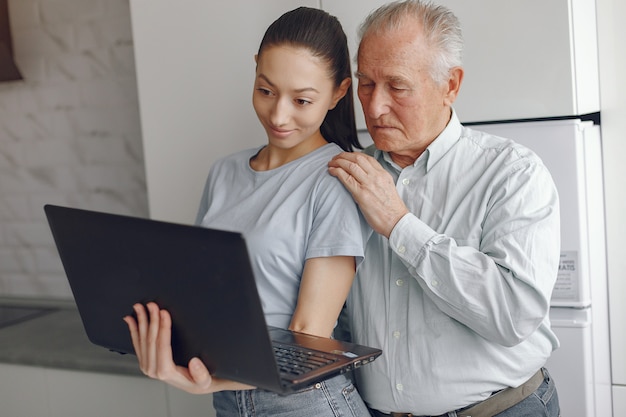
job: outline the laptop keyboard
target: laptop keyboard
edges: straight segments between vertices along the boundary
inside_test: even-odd
[[[307,349],[302,349],[295,346],[286,346],[278,344],[274,344],[274,351],[281,377],[286,378],[293,378],[337,361],[337,359],[319,352],[314,352]]]

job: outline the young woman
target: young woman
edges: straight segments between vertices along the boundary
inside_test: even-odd
[[[256,57],[256,75],[253,94],[253,107],[267,134],[267,144],[259,148],[241,151],[219,161],[210,169],[196,222],[202,226],[243,232],[246,237],[267,324],[311,334],[330,337],[352,282],[357,262],[363,254],[360,216],[355,203],[339,181],[328,174],[327,163],[334,155],[359,145],[355,129],[350,63],[346,37],[337,19],[320,10],[302,7],[284,14],[267,29]],[[282,396],[235,382],[211,377],[202,362],[196,358],[191,360],[188,368],[175,367],[171,353],[171,320],[169,314],[150,302],[146,311],[142,305],[135,305],[137,320],[126,317],[142,371],[147,375],[192,393],[214,393],[214,405],[218,416],[303,416],[370,415],[350,380],[341,375],[288,396]]]

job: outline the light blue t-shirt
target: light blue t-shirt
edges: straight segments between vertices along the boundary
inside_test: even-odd
[[[335,256],[355,256],[360,260],[363,255],[362,222],[355,202],[339,180],[329,174],[327,165],[331,158],[343,150],[335,144],[328,144],[302,157],[273,170],[255,171],[250,166],[250,159],[259,152],[261,148],[244,150],[217,161],[211,168],[201,201],[196,223],[206,227],[242,232],[246,238],[259,293],[268,325],[285,328],[289,326],[296,304],[305,261],[309,258]]]

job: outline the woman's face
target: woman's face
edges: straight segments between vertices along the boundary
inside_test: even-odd
[[[335,88],[327,63],[314,56],[306,48],[282,45],[266,47],[256,58],[257,64],[253,96],[253,105],[256,113],[268,136],[269,145],[282,149],[289,149],[321,139],[320,127],[328,111],[333,108],[345,93],[349,85],[349,81],[338,88]]]

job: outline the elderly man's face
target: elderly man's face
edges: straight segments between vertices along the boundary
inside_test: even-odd
[[[367,127],[377,148],[389,152],[396,163],[405,166],[411,164],[440,133],[448,123],[451,113],[450,107],[455,98],[462,76],[462,70],[452,71],[451,80],[441,85],[435,83],[428,72],[432,52],[428,49],[420,28],[405,24],[402,29],[366,35],[360,45],[357,63],[358,95],[362,105]]]

